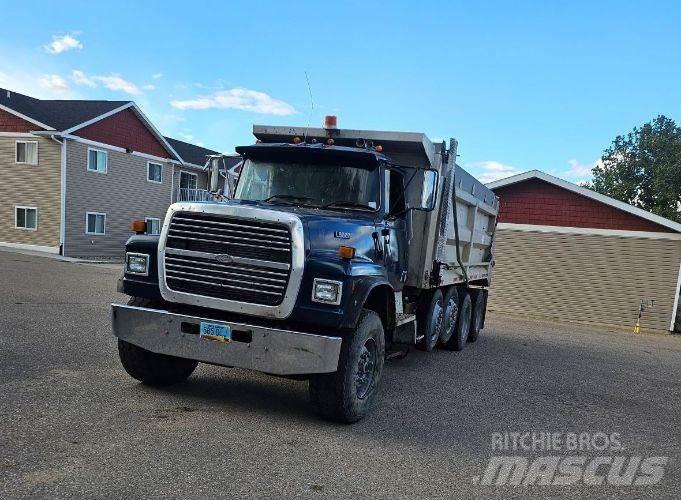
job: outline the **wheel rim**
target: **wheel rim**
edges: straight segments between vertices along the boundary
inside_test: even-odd
[[[359,399],[363,399],[367,397],[374,384],[377,362],[377,349],[374,339],[368,339],[361,348],[357,364],[356,387],[356,394]]]
[[[444,316],[444,310],[442,306],[442,302],[443,301],[439,300],[434,303],[431,319],[431,336],[430,341],[431,345],[435,344],[440,336],[442,328]]]
[[[443,342],[447,342],[451,337],[454,331],[455,326],[456,322],[457,308],[455,297],[451,297],[448,302],[445,311],[444,315],[444,319],[445,323],[443,332],[441,338]]]

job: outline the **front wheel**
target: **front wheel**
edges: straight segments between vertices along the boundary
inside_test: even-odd
[[[184,381],[189,377],[198,365],[197,361],[160,354],[155,353],[125,341],[118,339],[118,346],[119,357],[125,371],[132,377],[147,385],[154,386],[168,386]]]
[[[376,398],[383,370],[385,353],[385,345],[383,325],[377,313],[363,309],[356,330],[352,335],[344,338],[339,359],[338,370],[334,373],[314,375],[310,377],[309,384],[310,399],[314,408],[319,415],[326,419],[347,423],[355,422],[363,418],[368,413]]]

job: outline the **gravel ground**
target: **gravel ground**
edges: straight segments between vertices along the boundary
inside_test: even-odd
[[[186,383],[164,390],[146,388],[127,376],[120,367],[109,323],[109,303],[126,299],[115,292],[116,266],[81,264],[0,251],[0,498],[70,497],[89,498],[340,497],[413,498],[564,496],[569,497],[677,497],[681,480],[678,451],[681,439],[681,337],[630,334],[573,326],[491,316],[480,340],[460,353],[412,351],[406,359],[388,362],[380,404],[364,422],[342,427],[317,420],[310,412],[306,383],[264,376],[248,371],[201,365]],[[479,484],[491,455],[520,455],[530,458],[563,453],[492,452],[492,434],[505,431],[619,433],[625,450],[585,453],[590,459],[599,455],[669,456],[661,482],[653,487],[575,486],[487,486]]]

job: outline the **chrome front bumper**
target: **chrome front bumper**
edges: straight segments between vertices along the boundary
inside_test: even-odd
[[[329,373],[337,370],[342,339],[335,337],[318,335],[237,323],[217,321],[231,327],[234,337],[243,340],[224,343],[199,338],[198,329],[201,321],[217,322],[212,319],[178,314],[160,310],[112,304],[112,323],[114,335],[120,339],[156,353],[191,359],[207,363],[251,369],[271,374],[282,375]]]

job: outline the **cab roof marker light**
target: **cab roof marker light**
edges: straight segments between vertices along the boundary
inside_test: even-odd
[[[329,130],[338,130],[337,121],[337,116],[333,115],[326,115],[324,121],[324,123],[323,128]]]

